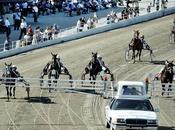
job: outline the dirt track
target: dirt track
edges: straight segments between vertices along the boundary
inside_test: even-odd
[[[17,66],[19,71],[26,77],[39,77],[41,71],[46,64],[51,58],[50,52],[57,53],[60,55],[64,65],[68,68],[74,79],[80,79],[82,71],[89,61],[91,56],[91,52],[98,52],[115,75],[116,80],[143,80],[148,73],[155,73],[159,71],[162,66],[153,64],[149,62],[149,57],[148,52],[144,52],[142,59],[144,61],[133,64],[125,62],[124,55],[125,48],[127,47],[128,43],[132,37],[134,29],[139,29],[141,33],[145,35],[146,40],[154,50],[154,60],[157,61],[175,59],[174,55],[175,49],[175,44],[168,44],[168,37],[171,27],[173,19],[175,15],[171,15],[163,18],[129,27],[108,32],[74,41],[30,52],[9,58],[0,60],[0,67],[2,68],[5,62],[9,63],[11,62]],[[6,94],[5,89],[0,88],[0,130],[7,130],[5,129],[14,130],[59,130],[104,130],[104,107],[107,101],[99,96],[90,94],[63,92],[58,92],[48,93],[47,91],[38,89],[31,89],[31,96],[33,100],[29,103],[24,98],[26,95],[24,88],[18,88],[16,93],[17,99],[6,102],[5,98]],[[158,104],[160,107],[160,125],[162,130],[170,130],[175,129],[175,96],[170,98],[160,98]],[[155,104],[157,100],[153,99],[153,103]],[[47,102],[51,99],[51,103]]]

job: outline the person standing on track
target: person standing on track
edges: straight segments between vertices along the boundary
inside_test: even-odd
[[[149,79],[148,76],[144,79],[146,90],[146,94],[148,94],[149,83]]]

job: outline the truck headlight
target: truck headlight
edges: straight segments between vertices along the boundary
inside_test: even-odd
[[[157,120],[147,120],[147,123],[150,124],[157,124]]]
[[[121,118],[118,118],[117,121],[117,123],[125,123],[125,119]]]

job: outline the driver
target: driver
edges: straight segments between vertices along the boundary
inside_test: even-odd
[[[140,38],[141,41],[143,45],[143,49],[147,49],[150,50],[150,48],[146,41],[145,42],[144,36],[143,34]]]
[[[99,62],[101,67],[102,67],[102,71],[104,71],[108,68],[105,66],[104,60],[103,62],[102,56],[98,55],[97,58]]]
[[[64,71],[66,70],[66,68],[61,61],[61,59],[59,55],[57,55],[57,59],[60,64],[61,70]]]
[[[14,65],[12,65],[12,71],[17,75],[15,76],[20,76],[20,74],[17,70],[17,67]]]

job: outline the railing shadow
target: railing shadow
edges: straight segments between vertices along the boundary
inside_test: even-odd
[[[26,100],[31,103],[37,103],[50,104],[55,104],[55,103],[54,101],[53,103],[49,97],[30,97],[29,100],[27,97],[23,99]]]
[[[160,130],[175,130],[175,126],[168,127],[166,126],[161,126],[157,129]]]
[[[149,62],[156,65],[165,65],[165,61],[164,60],[160,61],[162,60],[156,60]]]

